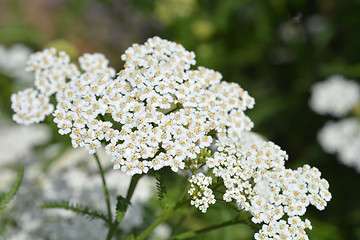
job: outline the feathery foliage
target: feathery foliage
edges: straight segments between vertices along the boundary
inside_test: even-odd
[[[164,198],[167,192],[167,188],[166,188],[164,172],[162,171],[158,171],[156,174],[156,184],[157,194],[160,201],[162,201]]]
[[[104,220],[106,223],[110,223],[111,221],[112,220],[108,220],[106,216],[102,213],[97,210],[94,209],[80,204],[76,204],[65,201],[60,201],[62,202],[52,202],[46,203],[38,207],[45,209],[62,209],[69,210],[75,213],[82,215],[84,215],[90,219],[92,219],[96,218]]]

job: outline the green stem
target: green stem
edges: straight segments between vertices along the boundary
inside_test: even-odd
[[[132,177],[127,193],[125,200],[125,201],[130,203],[130,201],[131,199],[137,184],[139,180],[143,175],[138,175],[139,174],[132,176]],[[116,232],[118,228],[119,221],[116,218],[113,223],[111,225],[109,231],[107,235],[106,240],[110,240],[112,237]]]
[[[197,209],[195,208],[190,208],[190,210],[186,212],[187,213],[181,215],[179,220],[177,222],[172,228],[172,234],[170,235],[174,235],[174,233],[179,229],[189,216],[190,215]]]
[[[172,239],[185,239],[196,236],[197,235],[212,231],[217,229],[233,225],[242,223],[246,223],[247,222],[243,219],[239,219],[239,216],[237,216],[237,217],[231,220],[218,224],[211,225],[205,228],[199,230],[186,232],[173,237]]]
[[[112,221],[112,216],[111,207],[110,198],[106,183],[104,175],[104,171],[103,170],[98,156],[97,153],[94,153],[95,158],[97,162],[100,174],[101,174],[103,185],[105,198],[107,206],[108,214],[108,219],[111,224]]]
[[[179,201],[174,207],[168,210],[159,218],[149,227],[140,235],[134,240],[142,240],[146,237],[159,225],[163,222],[169,217],[179,208],[185,203],[187,202],[185,201]]]
[[[139,174],[132,176],[132,177],[127,193],[126,200],[127,202],[131,202],[130,201],[134,192],[136,186],[139,180],[143,175],[140,175]]]
[[[155,228],[163,222],[169,217],[178,209],[186,203],[189,201],[185,198],[189,187],[189,183],[188,183],[185,188],[179,199],[180,199],[175,205],[175,206],[170,209],[166,210],[167,211],[150,226],[141,234],[137,237],[136,236],[135,240],[142,240],[146,238]]]

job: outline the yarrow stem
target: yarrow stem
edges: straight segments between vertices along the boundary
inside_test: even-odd
[[[131,199],[138,182],[143,175],[140,175],[139,174],[132,176],[132,177],[127,193],[125,200],[126,202],[130,203]],[[112,222],[112,223],[109,230],[108,234],[106,238],[106,240],[110,240],[115,233],[116,233],[118,225],[121,222],[116,219]]]
[[[211,225],[202,229],[197,230],[193,231],[189,231],[175,236],[170,239],[187,239],[195,236],[201,234],[212,231],[217,229],[222,228],[233,225],[240,224],[248,224],[248,222],[246,219],[240,218],[240,215],[237,215],[234,219],[218,224]]]
[[[178,209],[185,203],[188,201],[179,201],[175,206],[167,211],[159,218],[149,227],[140,235],[136,238],[134,239],[137,240],[142,240],[146,238],[154,229],[168,218]]]
[[[135,240],[142,240],[146,238],[154,229],[172,215],[175,211],[181,207],[189,201],[190,200],[184,198],[187,194],[188,188],[189,188],[189,184],[187,184],[184,191],[181,195],[178,202],[170,209],[166,210],[164,214],[161,216],[150,226],[141,234],[137,237],[136,236]]]
[[[130,202],[131,199],[134,192],[136,186],[138,182],[143,175],[139,174],[135,174],[137,175],[133,175],[127,192],[126,201],[129,202]]]
[[[94,156],[95,157],[99,170],[100,174],[102,178],[103,185],[105,198],[107,206],[108,214],[108,222],[111,223],[112,221],[112,217],[111,206],[109,194],[107,187],[106,182],[104,175],[104,171],[103,170],[98,156],[96,152],[95,151]]]

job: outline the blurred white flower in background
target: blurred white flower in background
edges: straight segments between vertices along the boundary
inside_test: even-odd
[[[152,236],[153,238],[150,239],[168,239],[171,234],[172,231],[169,225],[165,223],[162,223],[154,229]]]
[[[318,138],[319,142],[326,152],[330,153],[337,154],[342,163],[349,167],[354,167],[360,174],[360,120],[355,117],[340,120],[337,122],[327,122],[323,128],[319,131]]]
[[[42,144],[48,141],[50,137],[50,132],[48,126],[42,125],[37,125],[27,126],[3,123],[0,128],[0,166],[11,164],[18,162],[24,163],[31,154],[32,149],[34,146]]]
[[[102,183],[94,159],[84,149],[71,149],[66,152],[50,166],[48,170],[44,172],[44,165],[28,152],[28,157],[33,159],[27,165],[22,185],[19,191],[5,213],[7,219],[14,221],[17,225],[7,227],[4,238],[12,240],[33,239],[73,239],[80,240],[85,239],[96,240],[105,238],[104,223],[96,219],[91,220],[70,211],[53,209],[39,209],[38,206],[48,202],[65,200],[75,204],[82,204],[95,207],[95,209],[106,212]],[[131,232],[133,228],[141,226],[144,220],[145,205],[152,196],[155,188],[155,180],[147,175],[140,179],[133,196],[131,205],[128,210],[120,227],[126,233]],[[101,161],[104,168],[110,171],[105,175],[112,203],[116,203],[116,196],[120,195],[125,196],[131,179],[127,174],[110,169],[111,163],[105,153],[99,152]],[[16,171],[13,175],[5,176],[8,181],[7,186],[11,185],[16,176]],[[12,172],[8,169],[2,168],[3,172]],[[34,135],[27,135],[30,139]],[[11,142],[16,145],[16,140]],[[14,146],[9,143],[8,147]]]
[[[327,29],[328,25],[328,21],[327,20],[324,16],[315,14],[307,18],[306,22],[305,23],[307,31],[311,34],[315,35],[323,32]]]
[[[339,75],[334,75],[326,80],[315,84],[312,88],[312,94],[309,103],[312,110],[319,114],[329,114],[336,117],[341,117],[352,114],[356,115],[356,110],[360,105],[360,84],[353,80],[348,80]],[[318,133],[318,141],[326,153],[337,154],[340,161],[347,166],[355,168],[360,174],[360,120],[358,116],[352,116],[340,119],[336,122],[332,121],[328,121]]]
[[[28,47],[22,44],[16,44],[8,48],[0,44],[0,71],[9,76],[19,81],[24,83],[29,82],[34,80],[33,75],[25,71],[26,63],[29,57],[33,51]]]
[[[335,75],[322,82],[317,83],[313,85],[311,90],[312,92],[310,100],[310,107],[317,113],[322,115],[329,114],[333,116],[340,117],[345,115],[351,111],[360,101],[360,85],[353,80],[348,80],[339,75]]]

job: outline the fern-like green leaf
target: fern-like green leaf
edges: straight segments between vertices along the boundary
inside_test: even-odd
[[[110,220],[102,213],[97,210],[94,209],[80,204],[74,204],[66,201],[63,201],[59,202],[52,202],[46,203],[38,207],[45,209],[63,209],[71,211],[78,214],[83,215],[91,219],[97,218],[100,219],[104,220],[107,224],[111,223],[111,218]]]
[[[158,171],[156,175],[156,183],[157,193],[160,201],[162,201],[164,198],[167,192],[167,188],[166,187],[164,173],[162,171]]]
[[[21,184],[23,177],[24,171],[24,167],[20,169],[18,176],[14,184],[8,193],[2,194],[0,197],[0,210],[3,210],[6,206],[11,200],[14,197],[18,190]]]

